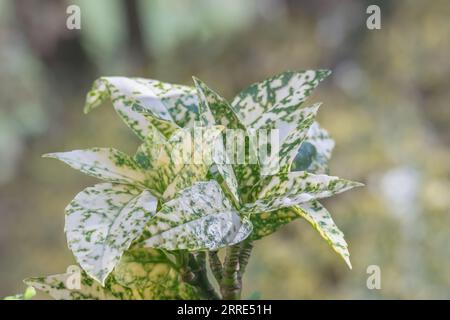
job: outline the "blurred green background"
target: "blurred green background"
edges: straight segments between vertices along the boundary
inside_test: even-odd
[[[367,186],[324,201],[349,242],[354,267],[351,272],[306,221],[298,220],[284,227],[277,233],[258,242],[245,277],[244,297],[257,290],[263,298],[287,299],[322,298],[450,298],[450,15],[449,1],[334,1],[256,0],[124,1],[120,0],[70,1],[44,0],[0,0],[0,296],[23,292],[22,278],[63,272],[74,260],[66,245],[63,229],[65,205],[81,190],[96,181],[57,162],[39,157],[44,153],[99,146],[113,146],[128,152],[134,151],[139,142],[110,108],[102,108],[85,117],[82,112],[84,97],[95,78],[102,75],[142,76],[174,83],[190,84],[194,74],[229,99],[247,85],[288,69],[330,68],[334,72],[315,92],[308,102],[324,101],[318,120],[332,134],[337,144],[331,164],[331,174],[363,182]],[[381,6],[382,30],[366,29],[366,8],[370,3]],[[78,4],[81,9],[81,31],[66,30],[67,4]],[[380,265],[382,290],[369,290],[366,285],[368,265]]]

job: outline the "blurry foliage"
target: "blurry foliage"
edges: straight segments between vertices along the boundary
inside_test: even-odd
[[[352,253],[354,270],[348,271],[317,237],[316,233],[303,221],[297,221],[259,243],[250,263],[243,295],[248,297],[255,291],[261,292],[261,298],[450,298],[450,255],[447,250],[450,239],[450,110],[449,106],[450,53],[450,7],[447,1],[383,1],[381,31],[368,31],[365,26],[365,6],[370,2],[321,0],[313,1],[279,1],[173,1],[139,2],[144,37],[150,60],[142,69],[135,69],[123,47],[127,37],[121,1],[103,1],[79,1],[83,14],[82,44],[100,74],[142,75],[175,83],[189,83],[192,73],[221,89],[227,98],[249,83],[287,69],[328,68],[335,71],[318,94],[326,109],[319,116],[319,121],[328,129],[337,143],[331,167],[333,173],[366,183],[367,187],[349,197],[343,195],[324,204],[333,207],[335,221],[345,233]],[[47,79],[42,63],[30,50],[19,26],[14,20],[13,0],[0,0],[0,173],[0,275],[0,296],[24,290],[18,284],[26,275],[57,272],[75,260],[66,252],[62,230],[64,206],[80,188],[92,184],[93,180],[78,175],[58,164],[51,166],[40,158],[41,154],[56,149],[111,145],[131,153],[138,144],[108,107],[81,121],[84,89],[72,85],[73,97],[64,99]],[[372,264],[380,265],[382,274],[382,290],[366,289],[366,267]],[[411,210],[399,209],[406,202]],[[59,184],[64,178],[68,181],[63,187]],[[97,123],[104,123],[101,131]]]
[[[27,288],[23,294],[19,294],[12,296],[5,297],[3,300],[29,300],[33,298],[36,294],[36,292],[34,288],[32,287],[27,287]]]

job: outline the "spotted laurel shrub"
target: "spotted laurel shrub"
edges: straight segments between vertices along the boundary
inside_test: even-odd
[[[96,148],[44,155],[62,161],[73,168],[103,181],[80,192],[66,207],[65,230],[69,247],[81,269],[78,286],[68,282],[74,275],[69,273],[25,279],[25,283],[58,299],[240,299],[242,279],[254,242],[277,231],[279,227],[299,218],[305,219],[351,268],[347,243],[320,199],[346,191],[361,184],[328,175],[328,164],[334,144],[328,133],[315,120],[320,104],[304,107],[303,103],[320,82],[331,73],[327,70],[310,70],[299,72],[286,72],[249,86],[229,102],[195,77],[193,87],[171,84],[144,78],[103,77],[96,80],[86,99],[85,112],[89,112],[109,99],[118,114],[140,140],[141,144],[133,156],[112,148]],[[240,130],[249,136],[256,130],[279,130],[279,152],[266,163],[234,163],[226,159],[224,130]],[[216,151],[212,159],[193,162],[179,162],[176,155],[188,144],[195,152]],[[189,139],[200,130],[204,139]],[[217,254],[222,248],[224,252],[224,260]],[[208,278],[208,263],[213,276]],[[276,171],[271,167],[276,162]]]

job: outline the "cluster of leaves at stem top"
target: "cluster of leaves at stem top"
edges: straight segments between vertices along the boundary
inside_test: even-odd
[[[242,277],[231,264],[240,263],[235,248],[245,240],[247,244],[273,233],[281,226],[297,218],[305,218],[343,259],[351,267],[347,245],[343,235],[319,200],[353,188],[362,184],[327,175],[327,166],[334,144],[328,133],[315,120],[320,104],[305,107],[303,103],[319,83],[331,73],[327,70],[309,70],[298,72],[286,72],[249,86],[229,102],[195,77],[193,87],[171,84],[144,78],[104,77],[97,79],[87,97],[85,108],[86,113],[101,105],[105,100],[110,100],[117,113],[142,142],[133,156],[112,148],[96,148],[49,154],[44,156],[60,160],[72,167],[103,181],[80,192],[66,207],[65,230],[69,247],[82,270],[78,288],[68,288],[67,279],[70,275],[63,274],[25,279],[25,283],[49,294],[56,299],[183,299],[212,297],[214,289],[206,283],[205,252],[210,252],[211,266],[224,296],[228,288],[240,290],[232,284]],[[177,151],[187,144],[192,144],[192,150],[207,150],[224,144],[223,133],[224,128],[244,130],[247,134],[258,129],[279,129],[279,171],[272,175],[263,174],[261,164],[232,164],[224,160],[225,152],[211,161],[181,162],[174,158]],[[216,251],[225,247],[230,249],[223,268]],[[196,140],[187,139],[193,131],[202,129],[206,139]],[[244,258],[248,259],[249,251],[243,250]]]

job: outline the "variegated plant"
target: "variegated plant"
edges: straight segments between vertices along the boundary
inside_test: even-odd
[[[229,103],[199,80],[194,77],[194,88],[141,78],[103,77],[97,80],[88,95],[85,109],[86,113],[109,99],[120,116],[143,142],[133,157],[111,148],[98,148],[45,155],[64,161],[75,169],[106,181],[80,192],[67,207],[65,228],[69,246],[82,270],[80,285],[74,289],[67,285],[68,274],[26,279],[25,283],[48,293],[56,299],[137,299],[240,298],[242,277],[250,255],[253,242],[276,231],[279,227],[299,217],[308,221],[351,268],[346,241],[327,211],[317,200],[351,189],[361,184],[325,174],[334,144],[328,133],[314,120],[320,104],[307,107],[302,105],[312,91],[330,72],[325,70],[286,72],[250,86],[241,92]],[[230,152],[225,152],[226,140],[224,128],[244,131],[247,140],[257,130],[278,130],[280,147],[275,159],[271,154],[268,163],[232,163]],[[193,147],[188,161],[177,161],[186,146]],[[217,284],[211,284],[207,275],[208,262]],[[218,251],[226,247],[225,260],[219,258]],[[209,160],[203,157],[205,150],[213,155]],[[203,139],[190,139],[199,133]],[[255,151],[248,147],[245,156]],[[198,156],[202,161],[192,161]]]

